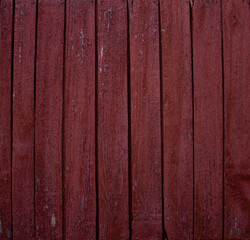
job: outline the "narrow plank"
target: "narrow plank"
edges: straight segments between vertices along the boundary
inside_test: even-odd
[[[212,1],[200,0],[194,2],[192,11],[193,21],[193,65],[194,87],[194,163],[195,175],[194,224],[194,239],[222,239],[223,225],[223,136],[223,113],[222,80],[221,21],[221,1]]]
[[[128,121],[127,76],[127,6],[126,1],[121,0],[117,1],[109,0],[105,1],[97,0],[98,48],[98,177],[99,199],[99,235],[100,239],[128,239],[129,235],[129,228],[128,165]]]
[[[159,44],[159,32],[158,1],[149,1],[151,0],[141,1],[136,0],[134,1],[129,1],[130,45],[130,50],[131,102],[131,146],[132,186],[132,239],[162,239],[162,196],[161,173],[161,126],[160,103],[160,67]]]
[[[162,73],[163,81],[162,85],[163,89],[163,117],[164,171],[164,224],[168,239],[193,239],[193,137],[192,94],[191,38],[190,27],[190,11],[189,2],[180,0],[176,1],[167,1],[161,0],[160,10],[161,16],[161,30],[162,52]]]
[[[0,83],[0,124],[0,167],[0,234],[0,238],[4,240],[5,239],[10,239],[11,237],[11,169],[11,84],[12,52],[12,8],[13,2],[8,0],[0,1]]]
[[[36,233],[38,239],[62,239],[62,103],[63,98],[62,94],[63,90],[63,50],[64,28],[64,0],[57,1],[41,0],[38,6],[37,55],[37,65],[36,72],[37,76],[36,83],[36,116],[35,139],[35,181],[36,187],[35,197]]]
[[[15,28],[14,43],[14,54],[13,59],[14,63],[13,72],[13,139],[12,172],[12,194],[13,228],[13,235],[14,239],[34,239],[35,235],[34,214],[34,72],[36,17],[36,2],[27,0],[15,0],[15,20],[14,24]]]
[[[223,1],[223,28],[224,50],[224,67],[225,125],[225,208],[224,215],[225,223],[224,227],[225,231],[225,239],[250,239],[250,175],[249,157],[250,153],[249,148],[249,121],[250,117],[249,98],[249,89],[250,61],[249,56],[250,48],[249,44],[250,40],[250,31],[249,24],[250,20],[249,1],[242,1],[231,0],[229,1]]]
[[[66,227],[65,231],[67,239],[96,239],[96,219],[95,164],[95,5],[94,1],[69,0],[67,3],[66,42],[65,71],[65,125],[64,129],[65,135],[64,141],[65,161],[65,213]]]

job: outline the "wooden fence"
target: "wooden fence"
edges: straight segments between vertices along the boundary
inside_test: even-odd
[[[249,121],[250,32],[250,19],[249,0],[39,0],[0,0],[0,205],[0,239],[110,239],[114,240],[125,239],[179,239],[250,239],[250,204]]]

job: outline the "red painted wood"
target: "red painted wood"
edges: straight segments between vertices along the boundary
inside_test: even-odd
[[[168,239],[193,239],[193,147],[192,104],[192,70],[190,19],[189,2],[180,0],[176,1],[167,1],[161,0],[161,32],[162,50],[163,104],[163,115],[164,159],[164,224]]]
[[[222,214],[223,202],[223,113],[222,80],[221,21],[221,1],[208,1],[202,0],[200,1],[194,1],[193,12],[193,66],[194,88],[194,146],[195,194],[194,235],[195,239],[222,239],[223,225],[223,218]]]
[[[162,203],[161,168],[161,129],[160,106],[160,68],[159,45],[159,34],[158,5],[158,1],[139,1],[129,1],[130,29],[130,53],[131,95],[131,140],[132,192],[132,239],[162,239]]]
[[[127,75],[127,6],[126,1],[114,1],[110,0],[104,1],[100,0],[97,2],[98,46],[98,141],[98,167],[99,201],[99,235],[100,239],[128,239],[129,235],[129,226],[128,165],[128,136]]]
[[[1,101],[0,108],[0,239],[11,239],[11,87],[12,47],[11,43],[12,41],[12,1],[2,0],[4,1],[0,1],[0,103]]]
[[[248,88],[250,72],[250,61],[249,56],[250,48],[249,44],[250,40],[250,31],[249,24],[250,20],[249,1],[241,1],[231,0],[229,1],[223,1],[223,14],[224,64],[224,76],[225,116],[225,213],[225,239],[250,239],[250,175],[249,157],[250,153],[249,148],[249,120],[250,116],[249,101],[249,95]]]
[[[66,228],[65,230],[67,239],[96,239],[96,214],[95,169],[95,5],[94,1],[69,0],[67,3],[66,41],[65,72],[65,131],[64,140],[65,164],[64,168],[65,172],[65,214]]]
[[[36,194],[35,204],[36,208],[36,235],[38,239],[62,239],[62,101],[63,97],[62,93],[63,87],[63,50],[64,28],[64,0],[56,1],[44,0],[39,2],[38,9],[37,55],[36,104],[35,153],[35,172]]]
[[[15,2],[15,20],[14,24],[15,28],[14,41],[14,54],[13,83],[13,140],[12,175],[12,199],[13,221],[13,235],[14,239],[34,239],[35,235],[34,214],[34,72],[36,17],[36,3],[28,0],[23,1],[19,0]]]

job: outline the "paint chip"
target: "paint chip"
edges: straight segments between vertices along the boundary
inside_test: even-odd
[[[54,213],[51,218],[51,226],[54,227],[56,226],[56,219]]]

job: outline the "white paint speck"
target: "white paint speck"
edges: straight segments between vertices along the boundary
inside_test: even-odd
[[[84,55],[84,35],[83,30],[81,27],[80,35],[81,47],[82,58],[83,60],[85,56]]]
[[[54,227],[56,226],[56,219],[54,214],[52,214],[51,221],[51,226]]]
[[[19,63],[21,63],[21,45],[19,48]]]
[[[101,59],[103,56],[103,47],[102,45],[101,52]]]

